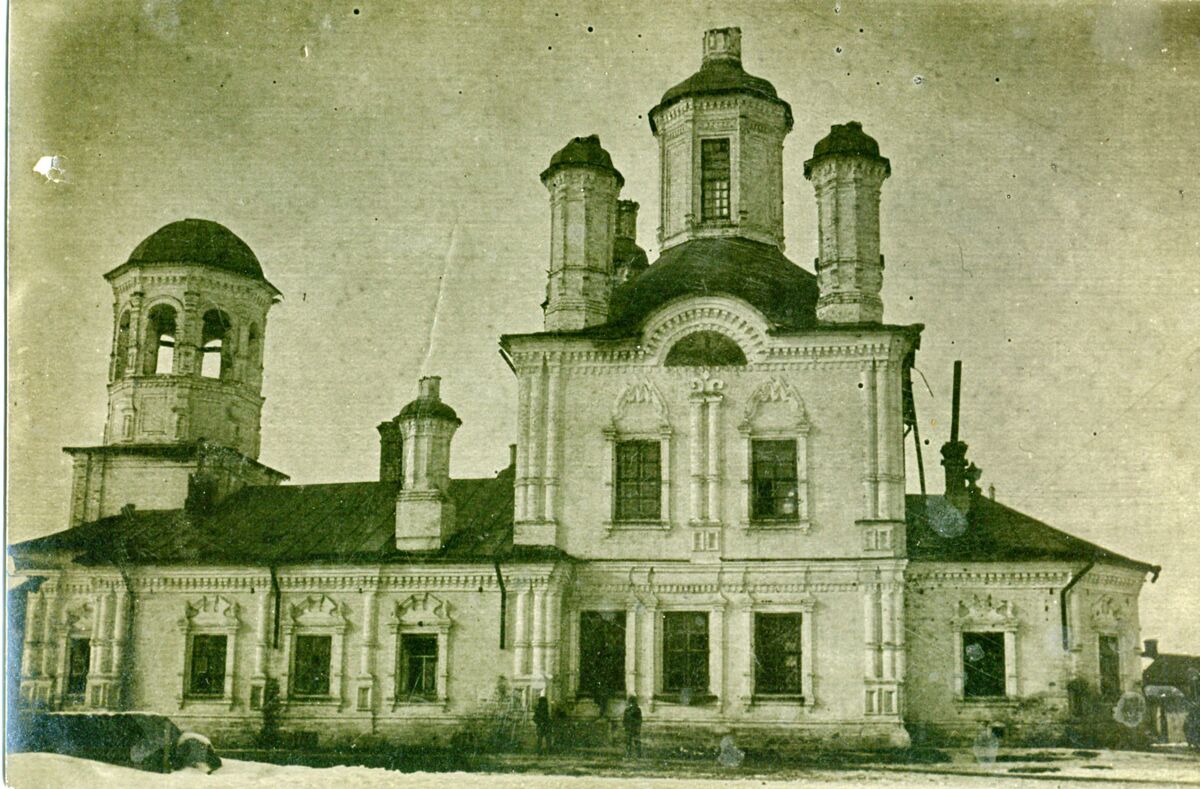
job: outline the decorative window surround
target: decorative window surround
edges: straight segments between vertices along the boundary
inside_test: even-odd
[[[772,378],[757,388],[750,397],[743,419],[738,428],[743,438],[743,453],[741,518],[743,528],[766,531],[780,530],[808,532],[811,527],[811,494],[808,470],[808,436],[811,430],[811,425],[802,399],[793,386],[779,378]],[[755,439],[768,440],[794,440],[796,444],[797,486],[796,518],[792,520],[754,520],[752,511],[753,443]]]
[[[99,662],[97,656],[97,641],[99,622],[94,606],[91,601],[86,600],[66,607],[59,622],[55,628],[54,641],[57,647],[57,660],[56,681],[52,695],[58,706],[67,707],[75,707],[85,705],[103,707],[102,699],[98,699],[93,688],[95,684],[94,674],[99,672]],[[83,699],[72,698],[68,696],[67,688],[68,674],[68,659],[70,643],[73,638],[91,639],[91,654],[89,659],[88,686]]]
[[[963,703],[980,704],[1012,702],[1019,694],[1016,642],[1019,623],[1014,605],[1009,601],[995,599],[990,595],[983,596],[976,594],[957,603],[955,615],[952,619],[954,660],[953,691],[956,700]],[[1005,686],[1005,696],[1001,698],[968,699],[964,695],[963,632],[1004,632]]]
[[[238,604],[220,595],[208,595],[184,604],[184,615],[177,623],[183,638],[182,648],[179,653],[183,659],[179,674],[179,709],[196,704],[220,704],[232,708],[236,705],[233,697],[237,635],[240,624]],[[193,640],[194,635],[226,635],[226,649],[224,686],[220,696],[195,696],[189,693]]]
[[[280,678],[280,701],[289,704],[325,704],[340,707],[343,702],[342,693],[343,665],[345,649],[345,638],[348,622],[343,606],[326,595],[311,595],[298,603],[288,606],[281,626],[283,647],[282,664],[284,670]],[[296,635],[330,635],[331,639],[329,696],[325,697],[299,697],[293,698],[290,679],[293,672],[294,644]]]
[[[434,703],[442,705],[443,709],[448,705],[449,634],[453,623],[448,602],[428,592],[415,594],[396,603],[388,627],[390,633],[388,670],[391,674],[391,700],[393,709],[407,706],[426,707]],[[402,699],[400,684],[402,673],[399,661],[401,650],[400,640],[404,634],[431,634],[437,636],[437,690],[436,701]]]
[[[663,531],[671,528],[670,485],[671,456],[670,452],[672,431],[665,403],[660,393],[649,380],[630,384],[618,398],[613,409],[611,422],[603,431],[606,444],[606,458],[604,466],[604,483],[610,508],[609,518],[604,522],[609,532],[634,530]],[[620,441],[651,440],[660,442],[660,472],[661,476],[660,517],[656,520],[617,520],[616,515],[616,446]]]

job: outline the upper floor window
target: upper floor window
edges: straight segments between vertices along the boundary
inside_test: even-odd
[[[747,364],[746,357],[740,346],[730,338],[717,332],[707,331],[699,331],[687,335],[676,342],[668,353],[664,363],[667,366],[738,366]]]
[[[755,694],[775,694],[798,695],[803,694],[802,667],[802,613],[755,613],[754,621]]]
[[[208,378],[223,378],[228,374],[230,354],[227,345],[231,324],[229,317],[222,310],[212,309],[203,315],[201,376]]]
[[[145,374],[168,374],[173,372],[174,364],[174,353],[176,341],[176,310],[168,304],[158,304],[152,308],[147,315],[146,346],[146,359],[144,368]]]
[[[755,440],[751,441],[752,467],[752,520],[795,520],[798,516],[797,497],[798,491],[797,448],[795,439],[775,440]]]
[[[730,201],[730,142],[728,138],[706,139],[701,141],[701,215],[703,221],[728,220],[731,214]]]
[[[615,520],[622,521],[657,520],[661,517],[661,443],[656,440],[631,440],[618,442],[616,446],[616,487]]]

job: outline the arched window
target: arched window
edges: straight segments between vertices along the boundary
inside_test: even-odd
[[[131,316],[129,310],[125,310],[119,318],[115,343],[112,378],[117,379],[123,378],[128,360],[129,344],[129,337],[131,322]]]
[[[147,316],[145,369],[146,374],[170,374],[174,367],[174,353],[176,341],[176,310],[168,304],[160,304],[152,307]]]
[[[747,364],[746,357],[737,343],[720,333],[711,331],[700,331],[688,335],[676,342],[665,359],[665,366],[738,366]]]
[[[201,377],[221,379],[226,376],[230,368],[229,359],[228,339],[231,325],[228,315],[218,309],[211,309],[203,315]]]

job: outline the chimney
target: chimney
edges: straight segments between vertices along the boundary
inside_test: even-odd
[[[461,423],[454,410],[440,400],[440,377],[420,378],[417,398],[405,406],[397,417],[403,450],[402,469],[402,486],[397,495],[396,518],[396,546],[398,550],[423,551],[440,549],[453,532],[455,525],[455,506],[449,495],[449,475],[450,447],[453,435]]]
[[[543,304],[545,331],[575,331],[606,322],[608,315],[612,283],[612,265],[617,215],[617,197],[624,182],[596,135],[575,138],[553,156],[548,168],[541,173],[541,180],[549,192],[551,212],[551,250],[546,300]]]
[[[962,371],[962,362],[956,359],[954,365],[952,397],[951,432],[949,441],[941,447],[942,463],[945,470],[945,498],[963,512],[967,511],[974,497],[979,495],[980,491],[976,483],[983,472],[966,458],[968,445],[959,439],[960,403]]]
[[[636,201],[628,200],[618,200],[617,207],[615,237],[636,241],[637,222],[639,205]]]
[[[377,429],[380,435],[380,482],[401,483],[403,478],[403,439],[398,417],[378,424]]]
[[[740,64],[741,60],[741,30],[737,27],[710,29],[704,33],[703,42],[703,65],[718,61],[730,61]]]
[[[517,459],[517,444],[514,443],[509,445],[509,467],[514,468],[515,470]]]
[[[1158,639],[1146,639],[1144,642],[1144,647],[1142,656],[1146,658],[1155,659],[1158,657]]]
[[[832,126],[830,133],[815,145],[812,158],[804,163],[804,176],[813,183],[818,206],[819,253],[817,272],[819,293],[817,316],[820,321],[830,323],[880,323],[884,317],[881,297],[883,258],[880,252],[879,210],[881,185],[890,174],[890,162],[880,155],[878,143],[863,132],[861,123],[852,121],[845,124]]]

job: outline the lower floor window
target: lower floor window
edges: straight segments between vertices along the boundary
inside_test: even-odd
[[[71,638],[68,643],[68,663],[66,693],[71,696],[78,696],[82,697],[85,693],[90,665],[90,638]]]
[[[327,635],[301,635],[296,637],[292,690],[293,694],[299,696],[327,696],[330,691],[331,637]]]
[[[401,686],[405,695],[410,698],[432,699],[437,697],[437,669],[438,651],[436,635],[405,634],[401,635],[401,664],[399,668],[401,676]]]
[[[663,690],[667,692],[688,692],[694,694],[707,694],[709,686],[708,646],[708,614],[704,612],[669,612],[664,614],[663,625]]]
[[[227,644],[227,637],[223,635],[193,635],[191,646],[191,659],[188,688],[189,694],[200,696],[221,696],[224,692]]]
[[[1003,632],[964,632],[962,636],[963,694],[965,698],[1000,697],[1005,695],[1005,649]]]
[[[802,646],[801,635],[802,615],[797,613],[756,613],[754,619],[755,694],[789,694],[800,695],[802,691]]]
[[[625,694],[625,638],[626,620],[624,612],[610,611],[585,611],[580,614],[579,650],[579,693],[599,701]]]
[[[1100,694],[1102,699],[1109,702],[1113,702],[1120,698],[1121,692],[1119,642],[1117,637],[1102,635],[1099,639]]]

